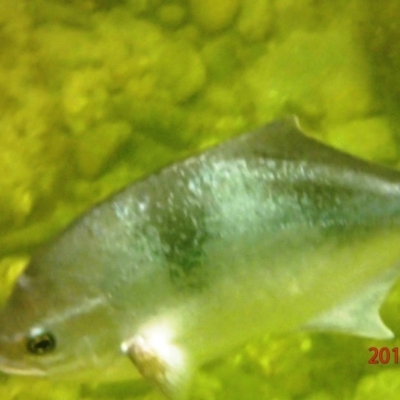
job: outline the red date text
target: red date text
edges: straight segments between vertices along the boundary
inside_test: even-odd
[[[373,353],[371,357],[368,362],[370,364],[387,364],[391,361],[391,359],[394,364],[398,364],[399,356],[399,351],[398,347],[390,349],[386,347],[383,347],[379,349],[376,347],[371,347],[370,346],[369,351]]]

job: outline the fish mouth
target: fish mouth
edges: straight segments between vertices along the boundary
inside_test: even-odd
[[[38,368],[29,368],[14,364],[8,360],[3,358],[4,357],[0,357],[0,371],[4,372],[6,374],[20,375],[27,376],[47,376],[46,372]]]

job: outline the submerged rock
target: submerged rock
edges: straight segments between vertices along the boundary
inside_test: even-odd
[[[194,21],[203,29],[205,33],[214,33],[222,30],[226,28],[231,24],[239,9],[240,4],[240,0],[221,0],[217,1],[213,0],[204,0],[200,1],[196,0],[190,0],[189,4]]]
[[[271,33],[273,26],[274,14],[272,5],[270,0],[243,0],[241,11],[238,20],[238,25],[237,27],[241,37],[247,41],[252,42],[259,41],[265,39],[268,34]]]

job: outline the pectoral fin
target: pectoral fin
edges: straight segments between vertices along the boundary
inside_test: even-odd
[[[123,352],[127,355],[136,367],[143,377],[159,388],[169,399],[180,400],[184,400],[187,396],[192,377],[192,368],[184,351],[174,344],[167,341],[162,337],[148,337],[144,335],[138,335],[122,343],[121,348]]]
[[[391,270],[383,275],[356,295],[307,323],[304,328],[309,330],[330,331],[340,332],[358,336],[380,339],[389,339],[394,337],[393,333],[383,322],[379,314],[379,310],[386,297],[399,275],[399,268]]]

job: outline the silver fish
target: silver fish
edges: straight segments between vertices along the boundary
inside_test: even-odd
[[[393,334],[383,323],[377,311],[399,274],[400,244],[400,173],[359,160],[304,136],[291,119],[268,125],[165,168],[159,172],[133,184],[92,209],[36,254],[19,278],[7,303],[0,315],[0,369],[8,373],[41,375],[66,374],[80,370],[102,369],[120,359],[130,359],[142,376],[156,384],[171,399],[185,398],[189,390],[192,373],[201,365],[226,354],[250,340],[269,332],[283,332],[299,328],[341,331],[350,334],[389,339]]]

